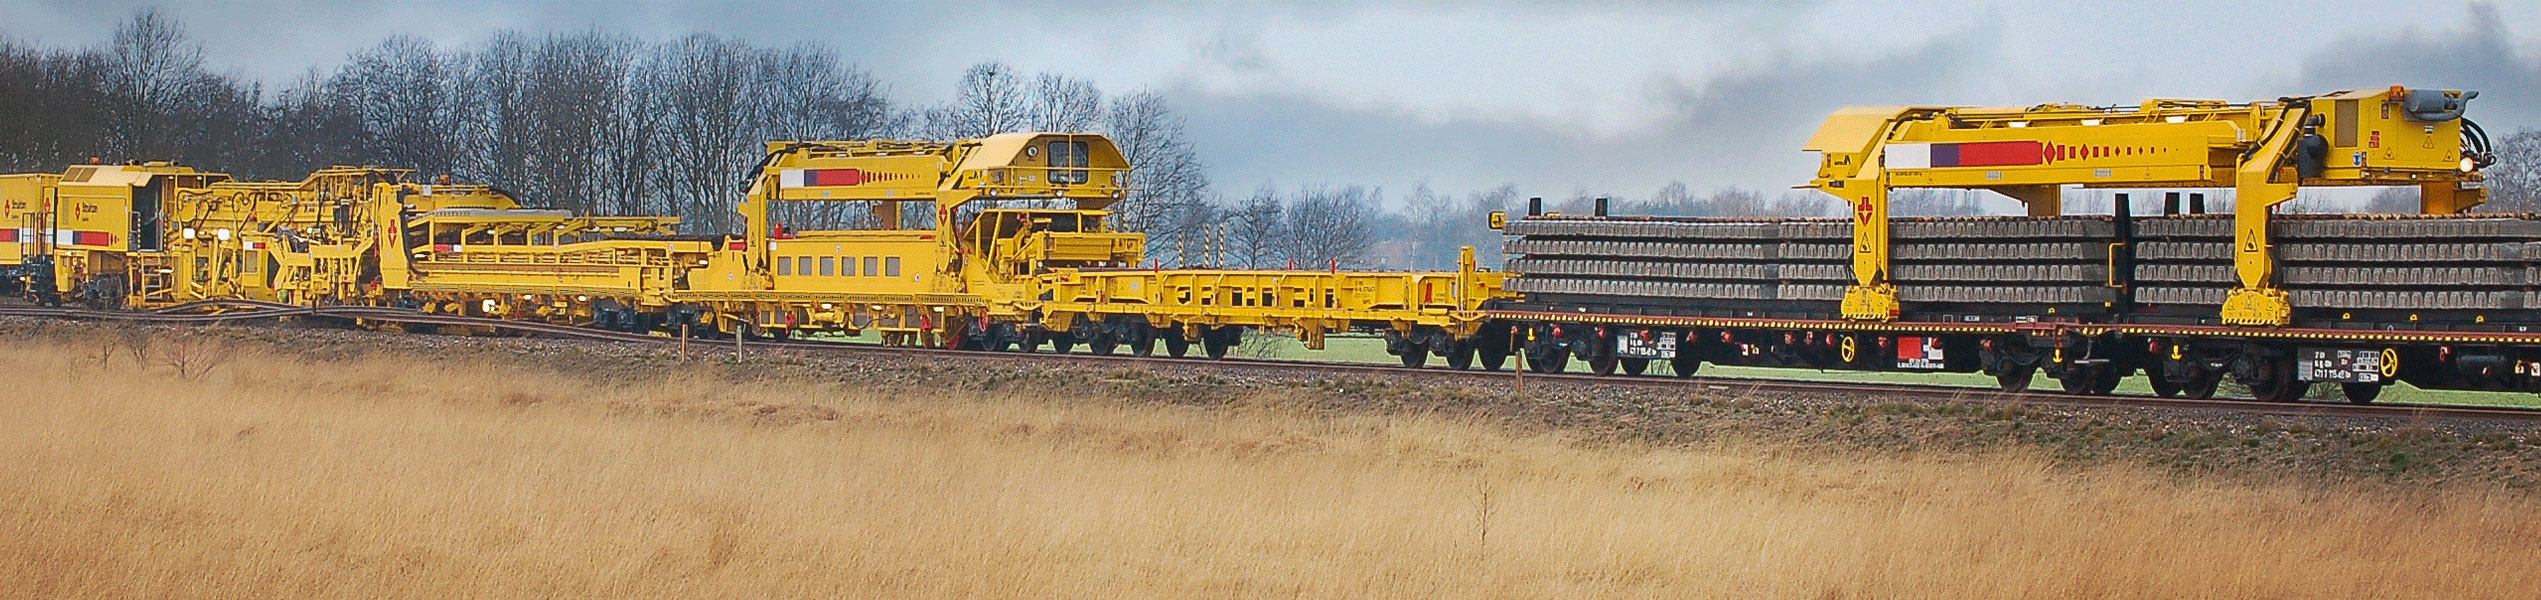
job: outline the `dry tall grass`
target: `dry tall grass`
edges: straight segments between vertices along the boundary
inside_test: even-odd
[[[1771,448],[1664,449],[1597,447],[1431,418],[1318,418],[1276,410],[1276,398],[1224,410],[1158,409],[1083,399],[893,393],[828,382],[734,382],[698,372],[666,381],[595,383],[596,376],[490,364],[361,359],[306,366],[249,351],[192,380],[78,343],[39,342],[0,352],[10,383],[0,409],[0,591],[30,597],[701,597],[1447,597],[2142,598],[2529,597],[2541,588],[2541,503],[2522,495],[2179,483],[2127,469],[2064,469],[2026,458],[1780,456]]]

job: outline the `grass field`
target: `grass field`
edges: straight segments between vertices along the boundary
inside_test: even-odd
[[[1209,409],[1155,407],[1095,398],[882,389],[834,381],[735,378],[712,364],[638,377],[476,360],[433,362],[388,352],[307,365],[246,345],[211,350],[175,337],[138,351],[90,341],[18,340],[0,358],[15,393],[0,396],[0,585],[28,597],[1120,597],[2513,598],[2541,588],[2539,498],[2471,488],[2403,489],[2370,484],[2185,482],[2121,466],[2069,467],[2026,455],[1823,454],[1733,443],[1690,448],[1591,444],[1437,417],[1318,415],[1290,410],[1274,395]]]

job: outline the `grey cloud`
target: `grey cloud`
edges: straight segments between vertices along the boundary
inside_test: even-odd
[[[2472,5],[2461,28],[2429,32],[2411,31],[2386,36],[2350,36],[2309,53],[2300,75],[2306,90],[2375,89],[2395,84],[2422,87],[2478,90],[2482,95],[2472,102],[2469,115],[2499,135],[2520,127],[2541,127],[2541,58],[2528,59],[2518,54],[2497,6],[2485,3]]]
[[[1865,60],[1800,60],[1786,56],[1771,63],[1693,84],[1677,80],[1658,84],[1672,109],[1671,127],[1661,139],[1649,141],[1677,146],[1674,168],[1686,169],[1689,182],[1701,188],[1703,178],[1738,185],[1774,187],[1805,183],[1814,164],[1800,148],[1827,114],[1849,105],[1964,104],[1973,96],[1971,75],[1985,65],[1999,61],[2000,22],[1989,19],[1958,31],[1938,36],[1907,50]]]
[[[1258,26],[1248,23],[1230,23],[1222,26],[1215,35],[1196,43],[1192,51],[1202,62],[1223,67],[1236,72],[1267,72],[1271,67],[1260,46],[1260,32]]]
[[[1373,183],[1404,191],[1423,180],[1443,192],[1460,193],[1513,182],[1527,195],[1560,197],[1579,191],[1641,198],[1677,179],[1698,190],[1735,186],[1773,190],[1806,183],[1816,163],[1801,147],[1825,115],[1845,105],[1950,102],[1973,83],[1970,74],[1997,57],[1999,24],[1989,21],[1899,52],[1866,60],[1781,58],[1702,81],[1655,79],[1645,87],[1652,100],[1669,106],[1668,118],[1652,127],[1615,136],[1591,137],[1564,125],[1525,120],[1454,119],[1428,123],[1401,110],[1336,106],[1313,98],[1288,95],[1213,96],[1182,89],[1170,94],[1190,114],[1194,139],[1230,190],[1247,190],[1264,181],[1284,185],[1351,182]]]

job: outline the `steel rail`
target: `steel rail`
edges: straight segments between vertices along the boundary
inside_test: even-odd
[[[2372,418],[2418,420],[2441,418],[2494,421],[2541,422],[2541,409],[2460,405],[2410,404],[2355,404],[2316,402],[2267,403],[2248,400],[2172,398],[2144,395],[2076,395],[2039,391],[2010,392],[1984,388],[1929,384],[1828,382],[1740,378],[1518,373],[1511,371],[1416,369],[1377,364],[1257,359],[1008,352],[830,342],[746,340],[737,343],[743,350],[778,350],[976,359],[1025,360],[1119,367],[1132,365],[1220,370],[1245,369],[1327,377],[1341,372],[1380,377],[1418,376],[1531,385],[1543,382],[1577,386],[1608,386],[1689,390],[1705,394],[1814,394],[1877,397],[1935,403],[1961,403],[2033,407],[2197,409],[2292,417]],[[296,306],[262,302],[225,300],[194,302],[146,312],[108,311],[62,307],[0,306],[0,316],[179,324],[202,324],[301,317],[410,324],[449,325],[580,340],[650,344],[679,344],[677,337],[611,331],[535,321],[500,319],[367,306]],[[732,343],[691,339],[705,352]]]

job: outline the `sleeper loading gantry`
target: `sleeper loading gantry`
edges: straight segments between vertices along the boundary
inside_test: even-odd
[[[2228,188],[2234,191],[2233,261],[2237,283],[2222,304],[2220,320],[2233,325],[2283,326],[2294,312],[2286,293],[2275,286],[2269,216],[2303,186],[2411,186],[2418,189],[2423,214],[2457,214],[2483,202],[2480,169],[2489,161],[2484,134],[2460,115],[2475,92],[2392,88],[2238,104],[2203,100],[2149,100],[2131,108],[2053,104],[2022,108],[1916,107],[1857,107],[1842,109],[1827,119],[1805,148],[1822,154],[1822,167],[1810,186],[1844,199],[1853,209],[1853,280],[1841,304],[1846,318],[1878,321],[1896,318],[1901,309],[1890,277],[1889,198],[1892,189],[1959,188],[1991,190],[2023,202],[2032,216],[2059,215],[2061,185],[2095,188]]]

